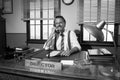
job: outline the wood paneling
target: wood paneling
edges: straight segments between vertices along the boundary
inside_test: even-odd
[[[6,25],[5,27],[6,22],[5,24],[5,19],[0,16],[0,55],[6,54],[5,53],[6,41],[6,27],[5,29]]]

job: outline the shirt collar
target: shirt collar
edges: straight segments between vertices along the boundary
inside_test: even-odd
[[[64,34],[60,34],[58,35],[62,36],[66,35],[67,30],[65,29],[63,33]]]

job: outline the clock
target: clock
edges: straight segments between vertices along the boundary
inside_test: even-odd
[[[73,3],[75,1],[73,0],[62,0],[62,1],[65,5],[69,5]]]

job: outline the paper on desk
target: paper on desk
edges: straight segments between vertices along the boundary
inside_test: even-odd
[[[64,65],[73,65],[74,64],[74,60],[61,60],[61,63]]]
[[[58,56],[60,53],[60,51],[51,51],[49,55],[50,55],[50,57]],[[48,56],[48,55],[49,54],[45,55]]]
[[[99,54],[99,50],[97,49],[88,49],[89,54],[92,55],[98,55]]]
[[[35,52],[39,51],[40,49],[39,48],[35,48],[34,51]]]
[[[102,53],[107,54],[112,54],[110,51],[105,48],[101,48],[99,49]]]
[[[108,54],[112,54],[110,51],[105,48],[100,48],[98,49],[88,49],[89,54],[92,55],[103,55]]]

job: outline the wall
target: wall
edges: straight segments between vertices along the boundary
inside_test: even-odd
[[[61,2],[61,15],[63,15],[65,17],[66,21],[66,28],[70,30],[80,29],[80,27],[78,25],[78,17],[77,19],[78,15],[78,12],[77,14],[78,10],[78,0],[74,0],[74,3],[70,5],[66,5]]]
[[[21,20],[22,16],[21,1],[23,0],[13,0],[13,14],[5,14],[4,16],[6,19],[6,33],[26,33],[26,27],[24,26],[26,26],[25,22],[24,22]]]
[[[6,14],[2,16],[5,18],[6,18],[6,29],[7,37],[6,35],[7,39],[7,46],[13,47],[23,45],[25,45],[26,39],[26,23],[21,20],[23,13],[22,15],[23,11],[22,13],[22,8],[21,1],[23,0],[13,0],[13,14]],[[66,28],[71,30],[80,29],[80,28],[77,23],[78,23],[79,19],[78,21],[79,17],[78,19],[78,0],[74,0],[74,3],[73,4],[68,6],[63,4],[61,1],[61,16],[62,14],[65,18],[67,22],[66,26],[67,24],[67,27]],[[42,48],[43,44],[32,44],[29,46],[40,48]],[[120,33],[120,28],[119,30],[119,35]]]
[[[4,14],[3,16],[6,20],[6,32],[7,46],[14,47],[22,44],[23,46],[25,43],[26,39],[25,34],[26,36],[26,23],[21,20],[22,16],[21,1],[22,0],[13,0],[13,13],[11,14]]]

